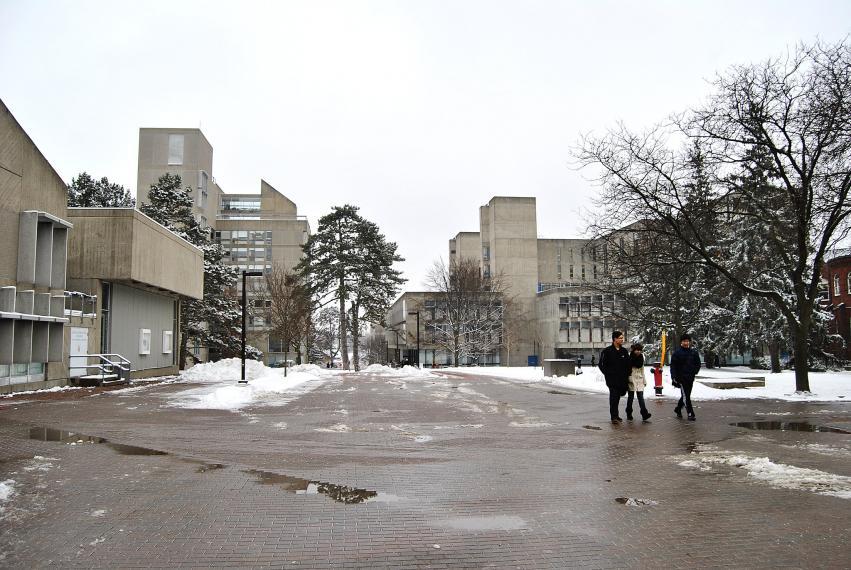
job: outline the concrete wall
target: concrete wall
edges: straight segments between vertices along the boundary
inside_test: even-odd
[[[76,224],[69,243],[69,277],[77,279],[96,278],[108,281],[122,281],[139,283],[189,297],[200,299],[203,295],[203,255],[201,250],[134,209],[120,208],[70,208],[69,217]]]
[[[147,198],[150,187],[166,172],[180,175],[184,187],[192,187],[195,204],[194,213],[204,217],[208,225],[213,225],[219,204],[220,187],[213,182],[213,148],[200,129],[170,128],[141,128],[139,135],[139,147],[137,177],[137,204],[147,203]],[[184,135],[184,151],[182,164],[169,164],[169,135]],[[208,178],[206,203],[202,208],[199,204],[199,171],[204,171]]]
[[[264,180],[261,179],[261,210],[263,214],[268,214],[278,216],[297,216],[297,207],[295,203],[275,189]]]
[[[482,260],[482,240],[480,232],[459,232],[450,242],[450,246],[449,261],[450,265],[459,263],[463,259],[471,259],[481,266]]]
[[[175,301],[173,297],[159,294],[114,282],[112,289],[111,320],[110,332],[111,348],[110,352],[120,354],[131,361],[133,369],[139,370],[156,369],[167,369],[176,366],[177,359],[175,339],[177,334],[175,327]],[[140,329],[148,329],[150,333],[150,354],[140,354]],[[163,352],[163,331],[172,331],[171,353]]]

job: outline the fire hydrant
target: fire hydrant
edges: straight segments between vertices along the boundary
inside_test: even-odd
[[[654,366],[651,370],[653,374],[654,380],[654,388],[656,396],[662,396],[662,378],[663,374],[661,366]]]

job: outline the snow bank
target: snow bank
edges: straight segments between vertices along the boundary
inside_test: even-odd
[[[379,364],[372,364],[361,370],[361,373],[374,376],[395,377],[428,377],[433,378],[437,376],[427,369],[421,369],[413,366],[407,365],[400,368],[394,368]]]
[[[5,510],[5,503],[9,501],[12,496],[15,492],[14,487],[16,481],[9,479],[4,481],[0,482],[0,516]]]
[[[851,401],[851,372],[809,372],[810,393],[795,392],[795,380],[794,371],[786,371],[775,374],[765,371],[758,371],[745,367],[729,367],[720,369],[702,369],[692,391],[694,401],[736,399],[776,399],[788,401]],[[457,367],[446,370],[456,372],[496,377],[522,383],[544,382],[571,389],[602,393],[609,393],[602,374],[597,368],[585,367],[582,374],[563,377],[545,377],[541,367]],[[723,389],[711,388],[699,382],[701,378],[719,380],[730,379],[765,377],[765,387],[753,388]],[[679,399],[680,391],[671,384],[669,369],[665,367],[663,377],[663,398]],[[644,394],[653,394],[652,375],[646,370],[647,386]]]
[[[236,410],[257,403],[276,403],[269,399],[282,394],[302,394],[309,390],[306,384],[336,376],[333,372],[314,365],[301,365],[289,368],[285,377],[283,368],[270,368],[257,361],[246,361],[246,384],[240,384],[241,368],[241,360],[233,358],[196,365],[181,374],[181,379],[194,384],[202,384],[203,386],[175,394],[173,405],[180,408]],[[290,400],[278,400],[277,403],[284,404]],[[314,388],[322,382],[316,382]]]
[[[719,451],[709,446],[701,446],[696,453],[689,455],[690,459],[679,463],[682,467],[710,470],[712,465],[728,465],[744,470],[750,478],[776,488],[802,490],[851,500],[851,477],[843,476],[814,469],[804,468],[773,462],[767,457],[755,457],[736,452]]]
[[[23,395],[27,395],[47,393],[54,392],[61,392],[73,390],[78,390],[82,387],[72,386],[58,386],[47,389],[13,392],[8,394],[0,395],[0,398],[8,398]]]

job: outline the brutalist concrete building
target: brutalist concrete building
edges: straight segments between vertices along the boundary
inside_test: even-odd
[[[226,252],[225,262],[241,270],[271,272],[274,266],[290,271],[301,260],[301,247],[307,240],[311,228],[305,216],[299,215],[296,204],[265,181],[261,180],[259,193],[225,193],[213,177],[213,148],[200,129],[158,128],[140,128],[137,186],[137,204],[146,203],[149,187],[164,173],[179,174],[185,186],[191,188],[194,199],[194,214],[199,221],[209,227]],[[247,328],[248,341],[262,351],[266,362],[273,363],[284,358],[283,344],[269,333],[267,309],[269,301],[264,294],[262,278],[252,278],[252,286],[247,288],[253,309]],[[192,352],[203,361],[207,357],[205,347],[195,346]]]

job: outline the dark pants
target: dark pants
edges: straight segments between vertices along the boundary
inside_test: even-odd
[[[627,400],[626,411],[627,415],[630,416],[632,415],[633,407],[633,401],[635,396],[637,395],[638,403],[642,415],[646,415],[647,411],[644,399],[644,395],[643,391],[629,391]]]
[[[619,418],[619,410],[618,412],[620,397],[621,399],[622,389],[620,388],[615,388],[608,386],[609,391],[609,395],[610,415],[612,420]]]
[[[685,406],[688,415],[690,416],[694,415],[691,399],[691,394],[694,382],[694,378],[690,380],[680,380],[681,390],[681,395],[676,408],[681,409]]]

